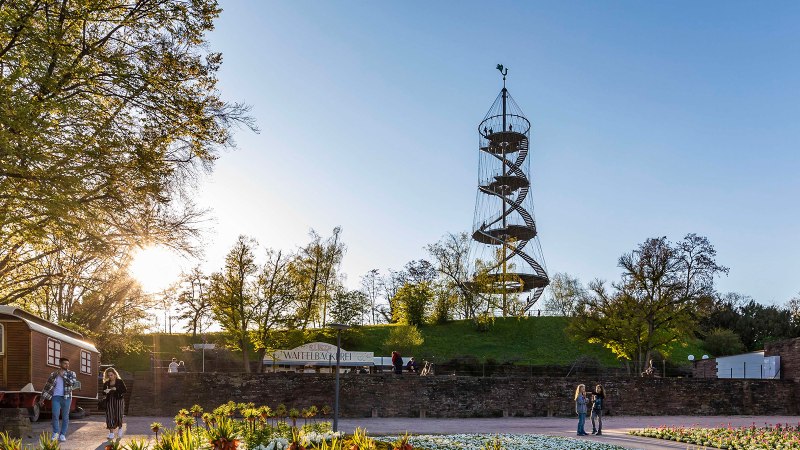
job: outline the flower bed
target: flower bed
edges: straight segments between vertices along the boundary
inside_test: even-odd
[[[762,428],[754,425],[747,427],[729,427],[710,428],[688,427],[668,427],[648,428],[630,431],[631,435],[663,439],[729,450],[800,450],[800,425],[779,424],[773,425],[766,424]]]
[[[499,435],[479,434],[457,434],[455,435],[414,435],[409,438],[409,443],[416,449],[439,450],[482,450],[486,449],[531,450],[619,450],[623,447],[598,442],[562,437],[556,437],[533,434],[518,435],[504,434]],[[375,436],[375,441],[392,442],[397,440],[400,436]]]

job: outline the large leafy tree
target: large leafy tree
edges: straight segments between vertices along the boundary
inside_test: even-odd
[[[680,242],[672,245],[665,237],[648,239],[635,250],[620,257],[618,264],[623,270],[621,281],[612,284],[613,291],[607,292],[602,282],[595,282],[590,286],[594,294],[583,301],[580,310],[585,311],[571,323],[572,332],[591,341],[603,343],[621,358],[633,361],[637,370],[641,370],[656,350],[666,351],[671,344],[691,336],[696,330],[701,317],[709,311],[714,299],[714,278],[721,273],[727,273],[728,269],[716,263],[716,251],[706,237],[689,234]]]
[[[425,282],[413,283],[409,282],[402,286],[398,291],[393,300],[395,307],[395,322],[419,326],[423,325],[426,322],[435,294],[429,282]]]
[[[223,101],[215,88],[222,55],[208,51],[205,38],[220,10],[215,0],[69,0],[0,0],[0,281],[0,304],[15,301],[51,282],[59,274],[38,272],[35,266],[49,256],[71,248],[102,255],[125,246],[159,242],[188,250],[200,213],[189,200],[188,189],[199,170],[211,169],[218,148],[232,144],[231,127],[238,123],[252,126],[244,106]]]
[[[364,317],[369,315],[371,303],[367,294],[360,290],[349,290],[343,287],[339,287],[333,296],[330,310],[331,320],[337,323],[352,325],[363,325],[364,321]]]
[[[258,271],[258,267],[255,262],[254,252],[257,244],[254,239],[241,235],[226,257],[223,269],[219,272],[212,274],[209,288],[209,298],[211,302],[214,316],[230,338],[233,347],[242,351],[243,365],[245,372],[250,372],[249,355],[249,333],[255,316],[256,298],[256,282],[255,277]]]
[[[339,268],[345,252],[345,246],[341,239],[341,227],[335,227],[330,237],[324,238],[313,230],[310,231],[311,240],[306,246],[301,247],[290,268],[297,284],[299,291],[297,297],[297,312],[303,330],[314,324],[324,327],[327,319],[329,301],[337,286]]]
[[[295,328],[297,321],[293,307],[297,294],[297,286],[289,268],[294,255],[287,254],[279,250],[268,249],[266,253],[266,262],[259,270],[257,279],[254,308],[254,328],[250,334],[259,360],[263,360],[268,351],[276,349],[275,330],[280,328],[285,329]],[[261,369],[264,370],[264,365],[260,364]]]

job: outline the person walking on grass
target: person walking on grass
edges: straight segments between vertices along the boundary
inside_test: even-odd
[[[69,424],[69,414],[72,398],[72,390],[80,385],[77,380],[77,376],[74,371],[69,370],[70,363],[68,358],[60,358],[59,363],[59,369],[52,372],[46,382],[39,402],[40,406],[43,405],[45,400],[51,400],[52,410],[52,440],[57,440],[61,442],[65,442]],[[59,425],[59,418],[61,415],[61,422]]]
[[[126,385],[120,377],[117,371],[113,368],[109,368],[105,370],[103,378],[103,391],[105,395],[106,403],[106,426],[109,432],[107,436],[109,440],[115,439],[115,430],[117,430],[116,437],[121,439],[123,435],[124,394],[127,392]]]
[[[585,422],[587,410],[587,402],[585,384],[580,384],[576,389],[574,398],[576,407],[576,412],[578,415],[577,436],[583,436],[587,435],[584,429]]]
[[[593,400],[591,408],[591,419],[593,431],[592,434],[600,436],[602,433],[602,411],[605,394],[602,385],[598,384],[593,392]]]

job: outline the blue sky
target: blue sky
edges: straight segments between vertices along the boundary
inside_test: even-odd
[[[225,99],[249,103],[262,133],[238,132],[236,150],[224,152],[213,174],[201,183],[199,201],[215,211],[206,249],[207,267],[216,270],[239,233],[254,236],[264,246],[289,249],[305,244],[310,227],[326,235],[339,224],[348,250],[342,267],[352,288],[370,268],[399,268],[409,260],[426,257],[423,247],[449,232],[468,231],[472,223],[478,172],[477,126],[503,86],[495,64],[509,66],[508,90],[533,123],[531,164],[535,213],[548,272],[567,272],[582,279],[618,279],[617,258],[649,237],[665,236],[674,241],[691,232],[709,237],[718,250],[718,261],[732,269],[717,288],[750,295],[762,303],[782,303],[800,292],[800,211],[800,157],[797,150],[800,139],[800,2],[510,2],[222,1],[223,13],[210,37],[210,49],[224,53],[219,86]]]

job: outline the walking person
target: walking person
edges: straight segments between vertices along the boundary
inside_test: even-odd
[[[581,384],[576,388],[575,395],[576,413],[578,414],[578,418],[577,435],[582,436],[589,435],[585,432],[584,427],[587,410],[587,402],[585,384]]]
[[[603,386],[598,384],[593,392],[593,400],[591,408],[591,419],[593,431],[592,434],[600,436],[602,433],[602,409],[605,396]]]
[[[103,378],[103,391],[105,395],[106,403],[106,426],[109,432],[107,436],[109,440],[115,439],[115,430],[117,430],[116,437],[121,439],[123,434],[124,395],[127,391],[126,386],[116,370],[112,367],[105,370]]]
[[[51,373],[42,391],[42,395],[39,401],[41,407],[45,400],[51,400],[52,410],[52,440],[57,440],[61,442],[65,442],[69,424],[69,412],[72,399],[72,392],[73,388],[79,388],[80,384],[77,380],[77,376],[74,371],[69,370],[70,363],[68,358],[60,358],[59,363],[59,369]],[[59,418],[61,415],[61,420],[59,425]]]

